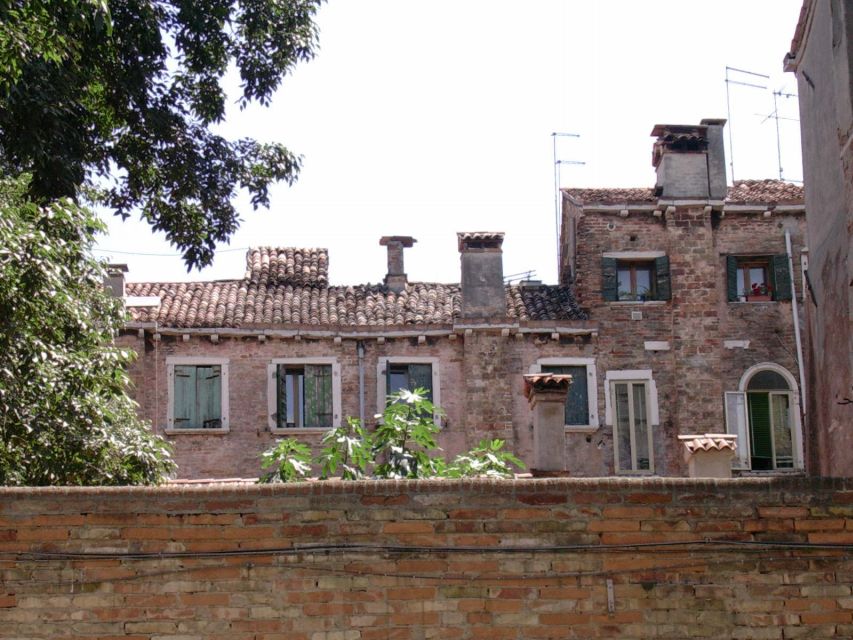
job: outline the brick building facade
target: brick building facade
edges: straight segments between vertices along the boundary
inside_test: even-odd
[[[328,254],[320,249],[256,249],[249,252],[244,279],[206,283],[140,283],[128,285],[131,319],[121,341],[141,353],[132,371],[142,414],[174,443],[180,478],[256,476],[260,453],[278,437],[291,435],[316,445],[326,428],[354,415],[371,424],[391,388],[422,386],[446,411],[439,444],[452,456],[486,437],[501,438],[529,464],[534,461],[533,413],[523,391],[524,373],[566,373],[574,376],[565,411],[564,468],[577,477],[622,474],[687,475],[680,435],[731,430],[744,444],[735,465],[742,472],[801,470],[805,458],[794,316],[802,290],[799,275],[800,253],[806,238],[801,189],[778,181],[745,181],[726,188],[720,120],[693,126],[657,126],[654,132],[658,185],[652,189],[564,189],[560,285],[503,284],[501,233],[459,233],[460,284],[409,283],[403,267],[403,253],[415,240],[395,235],[381,239],[389,254],[384,285],[328,286]]]
[[[807,415],[809,422],[815,426],[809,464],[818,474],[834,476],[850,476],[852,467],[849,453],[853,447],[853,346],[853,183],[853,7],[852,3],[826,0],[805,0],[785,68],[796,73],[800,108],[805,194],[810,229],[808,270],[811,292],[806,304],[808,392]]]

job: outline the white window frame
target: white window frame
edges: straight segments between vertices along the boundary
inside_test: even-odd
[[[614,471],[620,475],[655,475],[655,444],[654,432],[660,423],[657,387],[651,370],[608,370],[605,375],[605,424],[613,428]],[[649,440],[650,470],[620,470],[618,462],[618,448],[615,430],[615,410],[612,399],[614,382],[632,382],[645,383],[647,394]]]
[[[386,372],[389,364],[430,364],[432,379],[432,402],[434,406],[441,407],[440,369],[439,365],[440,359],[436,357],[416,356],[384,356],[377,359],[377,393],[376,398],[377,414],[381,414],[385,411],[387,394]]]
[[[222,434],[230,431],[229,408],[229,359],[218,357],[200,357],[170,356],[166,358],[168,397],[166,434]],[[175,366],[184,366],[200,365],[219,365],[221,369],[221,387],[220,391],[221,413],[221,429],[203,429],[198,428],[188,429],[174,427],[175,381],[175,376],[174,372]]]
[[[782,376],[789,385],[790,407],[792,416],[793,462],[793,468],[768,471],[763,473],[783,473],[795,471],[802,471],[804,467],[804,450],[799,387],[795,378],[787,369],[775,363],[769,362],[764,362],[752,366],[746,370],[740,379],[737,391],[725,392],[724,403],[730,395],[737,395],[743,398],[743,415],[738,417],[738,423],[734,425],[730,424],[729,415],[724,404],[727,432],[738,434],[738,454],[733,463],[735,468],[746,470],[751,470],[751,453],[749,447],[749,426],[748,417],[745,411],[747,387],[750,380],[757,372],[764,370],[771,370]],[[745,436],[745,443],[740,441]]]
[[[342,405],[341,396],[341,367],[336,357],[296,357],[294,358],[274,358],[269,361],[267,368],[268,427],[271,432],[280,434],[285,432],[289,434],[302,433],[323,433],[332,428],[337,428],[341,426]],[[314,365],[332,365],[332,402],[333,414],[331,427],[315,427],[279,428],[276,423],[277,401],[277,369],[279,365],[291,365],[295,366]]]
[[[545,357],[537,359],[536,363],[530,366],[529,373],[534,374],[542,373],[542,366],[582,366],[586,368],[587,383],[588,421],[587,425],[564,425],[565,432],[582,433],[593,433],[600,428],[597,382],[597,374],[595,358],[567,357]]]
[[[648,381],[650,423],[650,427],[656,427],[660,425],[658,398],[658,393],[652,370],[607,370],[605,376],[605,386],[606,390],[605,399],[605,424],[609,426],[614,426],[614,411],[612,406],[611,391],[611,381]]]

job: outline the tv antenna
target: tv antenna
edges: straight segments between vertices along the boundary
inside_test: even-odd
[[[762,124],[772,117],[775,121],[777,149],[778,171],[780,181],[785,179],[782,165],[781,142],[780,126],[779,124],[780,120],[799,122],[798,118],[788,118],[779,115],[778,104],[778,98],[796,98],[798,94],[789,93],[779,90],[772,91],[773,99],[773,112],[769,114],[762,120]],[[800,181],[792,180],[795,183]]]
[[[726,66],[725,71],[726,94],[728,123],[730,165],[733,183],[735,180],[733,134],[733,123],[731,109],[730,85],[736,85],[766,90],[768,87],[763,84],[755,84],[758,82],[770,80],[770,76],[747,70]],[[733,79],[729,76],[733,74],[735,78],[742,78],[740,79]],[[752,80],[756,78],[761,80]]]
[[[554,185],[555,195],[555,232],[557,255],[557,275],[559,281],[559,277],[561,258],[560,233],[561,209],[561,194],[560,190],[561,180],[561,165],[586,165],[583,161],[560,159],[558,155],[557,141],[559,137],[579,139],[579,134],[563,132],[554,132],[551,134],[553,145]]]

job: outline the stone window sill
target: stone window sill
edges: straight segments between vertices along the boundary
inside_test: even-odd
[[[564,425],[565,433],[576,433],[585,434],[594,433],[598,431],[600,427],[599,425]]]
[[[230,428],[213,429],[196,428],[192,429],[188,428],[186,429],[166,428],[164,432],[168,435],[224,435],[230,433]]]
[[[662,306],[666,305],[670,301],[662,300],[650,300],[646,301],[612,301],[606,304],[613,306]]]

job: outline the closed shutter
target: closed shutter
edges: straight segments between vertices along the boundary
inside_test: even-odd
[[[431,401],[433,396],[432,381],[432,366],[429,364],[409,364],[409,371],[410,390],[421,388],[427,390],[427,399]]]
[[[209,429],[218,429],[222,427],[221,418],[221,369],[219,365],[207,367],[197,367],[196,372],[196,384],[198,400],[198,418],[199,422],[196,426]]]
[[[655,282],[656,288],[655,295],[655,299],[660,300],[671,300],[671,284],[669,260],[668,256],[661,256],[654,259],[655,273]]]
[[[750,469],[750,454],[746,404],[746,394],[742,392],[725,392],[726,423],[727,433],[737,435],[737,444],[736,457],[733,461],[733,468]]]
[[[174,399],[173,416],[174,428],[193,428],[199,426],[196,410],[196,380],[197,366],[174,365]]]
[[[753,470],[773,470],[773,452],[769,396],[765,391],[761,393],[748,393],[749,424],[750,428],[751,461]]]
[[[321,427],[332,427],[332,367],[328,365],[305,365],[304,370],[304,427]]]
[[[276,410],[275,415],[277,428],[282,428],[287,426],[287,414],[286,369],[285,365],[279,364],[276,367]]]
[[[726,256],[726,282],[727,298],[729,302],[738,301],[737,278],[737,272],[738,268],[737,259],[735,256]]]
[[[792,287],[787,255],[785,254],[771,256],[771,276],[773,280],[774,299],[778,301],[790,301],[792,298]]]
[[[618,298],[618,281],[617,272],[618,264],[616,258],[602,258],[602,297],[604,301],[616,301]]]

